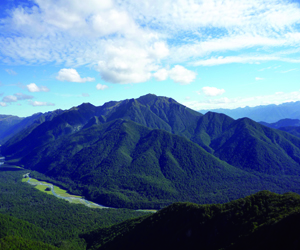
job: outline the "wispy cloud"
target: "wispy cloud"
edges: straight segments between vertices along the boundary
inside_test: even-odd
[[[14,70],[10,69],[5,69],[6,72],[11,75],[17,75],[17,74]]]
[[[9,95],[4,97],[3,96],[2,101],[6,103],[17,102],[18,100],[18,98],[17,97],[12,95]]]
[[[204,95],[209,96],[217,96],[221,95],[225,93],[225,90],[223,89],[219,89],[215,87],[211,87],[205,86],[207,87],[203,87],[202,90],[203,91],[198,91],[197,93],[199,94],[204,93]]]
[[[54,106],[56,105],[50,102],[45,102],[33,101],[29,101],[29,105],[34,106]]]
[[[82,93],[82,96],[84,97],[88,97],[91,96],[87,93]]]
[[[291,72],[299,69],[296,68],[295,69],[291,69],[283,71],[280,71],[280,73],[286,73]]]
[[[47,92],[51,91],[45,86],[41,86],[39,87],[34,83],[30,83],[32,84],[26,85],[26,89],[27,88],[29,92]]]
[[[259,77],[255,77],[256,82],[257,81],[264,80],[264,78]]]
[[[31,95],[27,95],[22,93],[17,93],[13,95],[17,97],[17,100],[23,100],[32,99],[35,97]]]
[[[28,95],[21,93],[17,93],[13,95],[9,95],[2,98],[2,102],[9,103],[16,102],[20,100],[24,100],[33,99],[34,97],[30,95]]]
[[[250,106],[252,107],[260,105],[277,104],[286,103],[284,102],[300,101],[300,91],[296,91],[287,93],[283,92],[277,92],[273,94],[260,96],[255,96],[244,98],[241,97],[237,98],[230,98],[224,97],[215,99],[204,99],[196,101],[190,101],[183,102],[183,104],[195,110],[208,109],[215,109],[222,108],[231,109],[241,107]]]
[[[99,83],[99,84],[96,85],[96,89],[100,90],[104,90],[108,88],[108,86],[107,85],[103,85]]]

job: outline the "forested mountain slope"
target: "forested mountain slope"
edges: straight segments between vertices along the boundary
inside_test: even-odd
[[[140,98],[107,103],[99,107],[86,103],[55,115],[51,118],[20,132],[2,146],[2,153],[9,159],[19,159],[19,164],[47,175],[61,182],[69,189],[80,193],[93,200],[109,206],[140,207],[160,207],[175,201],[191,201],[200,203],[223,202],[250,194],[263,189],[267,189],[281,193],[288,191],[299,192],[300,180],[300,138],[278,130],[266,127],[247,118],[235,120],[223,114],[209,112],[204,115],[189,109],[170,98],[154,96],[149,94]]]
[[[183,137],[177,136],[162,130],[152,130],[131,121],[119,119],[108,123],[95,125],[82,130],[75,134],[58,139],[41,147],[38,147],[20,161],[28,168],[41,172],[65,183],[69,188],[82,190],[83,194],[93,200],[104,205],[120,207],[154,207],[158,208],[176,201],[191,201],[203,203],[210,202],[224,202],[239,197],[242,192],[249,193],[266,188],[269,184],[261,183],[260,178],[231,166],[208,153],[204,149]]]
[[[163,209],[152,215],[131,220],[126,221],[108,228],[100,229],[84,236],[90,249],[108,249],[112,250],[117,249],[202,249],[207,250],[228,249],[299,249],[300,245],[299,239],[300,227],[300,200],[299,195],[293,194],[278,195],[267,191],[263,191],[239,200],[233,201],[229,203],[220,205],[198,205],[190,203],[175,203]]]

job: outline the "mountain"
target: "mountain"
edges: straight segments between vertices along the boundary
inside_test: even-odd
[[[115,207],[146,208],[159,208],[175,201],[192,201],[200,203],[213,202],[224,202],[239,197],[241,191],[249,194],[267,187],[272,188],[266,183],[262,183],[258,177],[226,164],[207,152],[199,146],[183,137],[172,134],[163,130],[150,129],[128,120],[117,119],[111,122],[90,127],[82,130],[70,136],[63,137],[45,145],[37,147],[19,162],[28,168],[42,173],[64,183],[74,190],[81,189],[83,195],[96,202],[105,205]],[[273,189],[281,190],[274,184]]]
[[[223,114],[209,112],[204,115],[189,109],[170,98],[157,96],[149,94],[140,98],[108,103],[98,107],[87,103],[62,112],[30,129],[20,132],[2,146],[2,152],[7,159],[18,159],[19,163],[28,168],[49,176],[71,191],[80,193],[92,200],[108,206],[139,208],[160,207],[176,201],[190,201],[200,203],[219,203],[234,199],[265,189],[281,193],[289,191],[300,192],[300,139],[282,131],[266,127],[247,118],[235,120]]]
[[[198,205],[190,203],[175,203],[163,209],[152,215],[138,218],[126,221],[108,228],[99,229],[88,234],[83,235],[88,244],[88,248],[93,250],[118,249],[194,249],[213,250],[222,249],[226,250],[233,249],[299,249],[300,245],[299,238],[300,226],[300,196],[295,194],[289,193],[282,195],[278,195],[267,191],[263,191],[252,195],[226,204],[206,205]]]
[[[44,121],[48,121],[52,119],[57,115],[61,114],[63,110],[56,110],[52,112],[42,113],[38,113],[31,116],[25,118],[21,118],[14,116],[6,116],[0,115],[0,143],[4,143],[14,136],[20,132],[21,132],[22,136],[23,137],[29,133],[30,132],[38,125],[44,122]],[[26,128],[28,132],[23,131],[25,130]]]
[[[21,121],[24,118],[16,117],[18,116],[4,115],[0,115],[0,141],[1,145],[4,141],[3,139],[5,138],[7,131],[8,130],[13,126]]]
[[[289,126],[287,127],[281,127],[280,130],[287,132],[290,134],[294,135],[295,136],[300,137],[300,126]]]
[[[259,122],[264,121],[262,122],[273,123],[279,121],[279,120],[288,118],[291,119],[300,119],[300,101],[296,102],[289,102],[278,105],[273,104],[261,106],[232,109],[223,109],[201,110],[198,111],[204,114],[209,111],[213,112],[222,113],[227,115],[235,119],[247,117],[255,121]]]
[[[116,119],[128,119],[150,128],[156,128],[161,129],[188,137],[193,133],[193,128],[196,127],[198,119],[203,115],[178,103],[174,99],[163,97],[158,97],[152,94],[148,94],[137,99],[133,99],[116,102],[109,102],[100,107],[96,107],[89,103],[85,103],[77,107],[61,112],[50,119],[46,120],[38,126],[30,128],[29,131],[22,131],[16,134],[12,139],[8,141],[2,149],[3,154],[11,155],[15,158],[22,156],[34,148],[55,140],[62,136],[72,134],[95,123],[104,123],[112,121]]]
[[[269,123],[261,122],[259,123],[265,126],[278,129],[282,131],[288,132],[288,133],[298,137],[300,137],[300,120],[298,119],[284,119],[279,121],[275,123]]]
[[[274,123],[258,122],[261,124],[268,127],[272,128],[279,129],[283,127],[300,127],[300,120],[298,119],[284,119],[280,120]]]

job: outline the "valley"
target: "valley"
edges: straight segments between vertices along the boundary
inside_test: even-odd
[[[0,208],[0,214],[22,221],[17,223],[33,223],[29,226],[35,232],[44,231],[38,235],[32,232],[29,236],[20,231],[20,241],[25,244],[47,244],[51,247],[82,249],[118,249],[124,244],[131,249],[142,247],[157,248],[151,242],[161,241],[160,236],[152,232],[160,232],[160,226],[171,233],[163,236],[171,241],[180,239],[182,246],[204,244],[208,249],[236,249],[253,238],[261,237],[268,228],[281,231],[281,227],[277,228],[278,223],[283,225],[287,223],[282,218],[298,218],[298,208],[300,189],[300,138],[284,131],[276,129],[277,124],[260,124],[248,118],[235,119],[220,113],[208,112],[204,115],[188,108],[167,97],[161,97],[149,94],[140,98],[107,103],[98,107],[86,103],[68,110],[38,115],[13,125],[18,127],[13,134],[9,132],[0,150],[6,162],[0,170],[0,177],[3,178]],[[197,237],[187,242],[184,235],[197,235],[204,230],[190,224],[186,225],[181,217],[190,221],[190,212],[209,228],[217,228],[221,236],[213,236],[211,241],[199,243]],[[12,244],[11,231],[7,231],[0,240],[0,244]],[[223,225],[218,224],[220,220],[231,228],[229,240],[224,240],[226,233],[223,229]],[[235,232],[227,218],[231,218],[245,231]],[[142,240],[134,246],[130,243],[137,234]],[[251,216],[241,212],[241,206],[236,204],[244,204]],[[58,236],[57,223],[61,223],[61,230],[65,230],[65,234]],[[279,121],[278,124],[299,124],[295,121]],[[285,205],[292,201],[292,209],[287,209]],[[42,212],[40,217],[34,218],[37,211]],[[216,239],[218,243],[212,248],[212,242]],[[10,197],[11,191],[15,194],[15,198]],[[158,217],[166,222],[159,223]],[[86,216],[80,215],[84,209]],[[48,222],[55,217],[53,224]],[[168,224],[171,219],[175,224]],[[39,242],[31,242],[35,238]],[[166,247],[167,242],[160,245]],[[76,224],[84,223],[83,227]],[[75,213],[67,219],[70,213]],[[49,206],[50,199],[53,205]]]

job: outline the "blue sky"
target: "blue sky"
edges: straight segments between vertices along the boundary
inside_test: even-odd
[[[87,101],[98,107],[108,101],[135,98],[148,93],[170,97],[195,110],[221,108],[232,108],[280,103],[300,100],[300,1],[278,0],[205,0],[201,1],[189,0],[128,0],[124,1],[112,0],[38,0],[26,1],[7,0],[0,3],[0,114],[9,114],[25,117],[34,113],[51,111],[57,109],[68,109]]]

